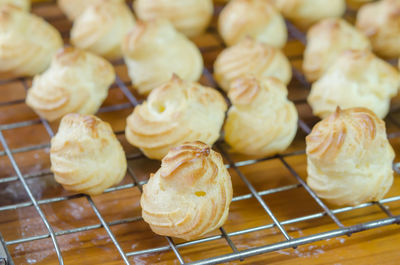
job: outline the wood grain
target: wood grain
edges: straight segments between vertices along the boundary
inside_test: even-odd
[[[350,237],[341,237],[301,246],[296,249],[288,249],[249,258],[242,262],[235,261],[228,264],[399,264],[400,226],[393,225],[356,234]],[[100,227],[88,231],[64,235],[57,237],[66,264],[123,264],[120,255],[104,229]],[[91,225],[98,225],[99,221],[85,197],[81,197],[40,206],[56,232]],[[280,222],[321,212],[321,208],[301,186],[293,189],[262,196]],[[107,222],[139,217],[141,211],[139,205],[140,192],[137,186],[93,197],[94,201]],[[48,234],[33,206],[13,210],[0,211],[0,231],[7,242],[36,235]],[[239,168],[258,191],[298,184],[296,180],[277,158]],[[0,84],[0,123],[5,124],[39,119],[23,102],[26,94],[21,79]],[[137,251],[168,245],[165,238],[154,234],[142,220],[111,226],[112,231],[125,252]],[[270,224],[273,222],[255,198],[233,202],[228,220],[223,229],[228,233]],[[9,245],[15,264],[58,264],[51,240],[47,238],[41,240]],[[3,131],[9,147],[13,149],[49,143],[49,136],[42,124]],[[179,249],[186,263],[233,252],[223,238],[206,243],[202,243]],[[50,165],[47,147],[38,150],[15,153],[15,158],[23,174],[29,174],[48,170]],[[276,228],[231,237],[239,250],[276,243],[285,240]],[[290,236],[296,238],[339,228],[327,216],[320,218],[284,225]],[[38,200],[71,195],[54,182],[53,176],[49,173],[26,179]],[[212,65],[223,46],[215,30],[216,21],[215,17],[209,32],[193,40],[202,50],[206,66],[212,73]],[[68,33],[71,26],[54,3],[38,3],[33,5],[33,12],[44,17],[62,32],[64,39],[68,44]],[[130,107],[115,111],[99,113],[99,117],[111,123],[128,155],[139,154],[138,150],[128,144],[122,132],[125,126],[125,120],[134,108]],[[294,79],[289,87],[289,98],[295,101],[301,117],[310,127],[319,120],[312,115],[310,108],[304,101],[309,91]],[[368,207],[336,215],[347,226],[387,217],[376,204]],[[0,206],[30,201],[18,180],[0,184]],[[169,251],[135,256],[129,258],[132,264],[179,264],[173,252]],[[140,181],[145,181],[159,166],[159,162],[141,158],[129,160],[129,164]],[[290,40],[284,50],[295,68],[300,70],[303,45],[295,40]],[[102,107],[130,103],[115,83]],[[304,180],[306,176],[306,158],[303,153],[285,159]],[[393,112],[387,120],[388,133],[400,132],[400,128],[394,123],[400,120],[398,109],[400,101],[397,97],[393,102]],[[232,177],[235,196],[250,194],[249,190],[234,170],[230,169]],[[0,155],[0,179],[16,175],[6,156]],[[305,133],[299,129],[295,141],[285,154],[303,150]],[[125,65],[121,61],[114,64],[119,77],[134,92],[130,84]],[[400,196],[400,177],[396,175],[393,187],[387,196]],[[400,215],[400,201],[387,204],[394,215]],[[391,142],[397,154],[395,161],[399,161],[400,138],[392,138]],[[200,81],[206,85],[213,85],[206,75]],[[127,176],[121,184],[133,184],[132,179]],[[233,155],[235,161],[247,160],[246,157]],[[52,128],[56,131],[58,124],[52,123]],[[10,101],[16,101],[11,105],[1,104]],[[25,80],[28,87],[32,80]],[[209,235],[218,235],[218,230]],[[183,242],[174,238],[175,243]]]

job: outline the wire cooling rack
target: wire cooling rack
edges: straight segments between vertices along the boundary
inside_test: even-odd
[[[216,264],[236,260],[242,260],[248,257],[289,248],[294,248],[309,243],[355,233],[396,223],[400,225],[400,215],[394,215],[388,205],[395,202],[400,202],[400,196],[392,196],[377,202],[365,203],[357,206],[332,209],[319,199],[304,181],[294,167],[289,164],[288,159],[294,156],[304,155],[304,148],[283,154],[256,160],[243,160],[237,161],[227,152],[224,142],[218,141],[214,148],[221,153],[226,162],[226,167],[236,173],[249,192],[234,197],[232,203],[254,199],[273,222],[264,225],[252,226],[230,232],[221,227],[218,233],[196,240],[177,243],[172,238],[166,237],[164,242],[161,246],[145,248],[141,250],[129,251],[123,248],[112,230],[114,226],[125,224],[133,225],[141,220],[141,216],[131,217],[108,221],[101,212],[99,204],[89,196],[81,194],[56,195],[45,199],[38,198],[32,186],[32,181],[51,175],[50,168],[43,169],[33,172],[24,173],[23,168],[14,156],[19,154],[49,149],[49,142],[31,145],[24,145],[24,138],[17,148],[10,147],[15,143],[10,143],[6,136],[9,131],[20,129],[25,129],[41,124],[50,138],[54,135],[54,125],[50,124],[45,120],[35,116],[31,118],[15,122],[18,118],[18,108],[24,104],[24,98],[12,97],[4,102],[3,98],[0,103],[0,115],[3,109],[11,110],[0,117],[2,124],[0,128],[0,140],[3,150],[0,149],[0,157],[7,157],[15,174],[6,172],[0,179],[0,185],[6,185],[13,182],[19,182],[27,196],[26,201],[4,205],[0,205],[0,213],[31,207],[35,209],[45,227],[45,233],[9,240],[1,238],[0,251],[0,264],[14,264],[8,248],[16,245],[46,239],[51,239],[59,264],[64,264],[63,252],[59,245],[59,237],[99,229],[103,229],[120,255],[121,262],[127,264],[134,264],[131,258],[138,256],[158,253],[172,250],[179,264]],[[55,231],[43,208],[46,205],[73,200],[79,198],[86,199],[97,219],[97,224],[85,224],[72,229],[67,229]],[[277,213],[270,208],[267,201],[263,197],[273,194],[277,194],[294,189],[304,189],[321,210],[316,213],[283,220],[278,220]],[[243,171],[242,167],[250,166],[273,160],[278,161],[289,172],[295,184],[279,186],[259,191],[254,184]],[[227,253],[222,255],[214,255],[205,259],[186,262],[181,250],[212,241],[223,240],[231,250]],[[124,81],[119,74],[111,90],[120,90],[126,101],[118,104],[107,104],[100,109],[99,113],[104,114],[115,111],[126,110],[131,111],[140,101],[131,91],[129,87],[129,81]],[[293,237],[286,226],[310,220],[316,220],[327,218],[336,225],[336,229],[328,229],[312,235]],[[253,247],[245,247],[240,249],[234,242],[234,237],[272,229],[281,235],[283,240],[278,240],[274,242]],[[377,206],[386,217],[349,225],[344,225],[338,216],[339,214],[369,207]],[[116,193],[135,188],[141,189],[146,180],[140,180],[135,171],[134,167],[129,162],[128,173],[129,183],[124,182],[118,186],[107,189],[105,193]],[[223,48],[223,43],[217,36],[215,26],[210,28],[208,34],[214,37],[211,45],[199,45],[206,58],[206,53],[215,53]],[[59,15],[45,17],[49,22],[57,26],[64,37],[67,41],[70,25],[60,13],[55,13]],[[22,86],[25,92],[31,82],[30,78],[13,80],[0,81],[0,90],[10,86]],[[310,87],[301,72],[294,67],[294,80],[290,86],[302,86],[303,91],[307,91]],[[292,24],[288,23],[289,34],[292,41],[299,41],[305,44],[305,37],[303,33],[295,28]],[[391,112],[388,119],[398,129],[388,134],[390,139],[400,138],[400,124],[393,113],[397,113],[396,109]],[[202,82],[217,87],[211,73],[212,68],[209,64],[205,66]],[[55,9],[55,2],[37,4],[33,10],[40,14],[42,10]],[[303,134],[310,133],[310,125],[300,116],[299,127]],[[141,153],[135,152],[131,153],[127,152],[127,161],[132,161],[145,158]],[[305,97],[294,99],[297,107],[306,103]],[[124,130],[114,132],[120,137],[124,137]],[[289,56],[291,60],[299,59],[299,55]],[[113,64],[117,67],[124,66],[120,61]],[[396,163],[393,168],[398,171]],[[2,234],[6,232],[3,227]]]

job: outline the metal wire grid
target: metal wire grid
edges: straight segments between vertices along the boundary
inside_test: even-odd
[[[400,224],[400,215],[394,216],[385,204],[396,201],[400,201],[400,195],[375,202],[366,203],[353,207],[347,207],[331,210],[324,204],[286,161],[286,157],[304,154],[304,150],[256,160],[250,160],[234,162],[219,141],[215,146],[228,163],[226,167],[234,170],[248,188],[250,193],[232,198],[233,202],[255,198],[260,205],[272,220],[270,224],[227,233],[223,227],[220,228],[220,234],[178,244],[174,243],[173,239],[167,237],[165,246],[130,252],[124,252],[109,226],[134,222],[141,220],[140,216],[109,222],[107,223],[90,196],[79,194],[50,198],[51,199],[36,200],[31,189],[27,183],[27,179],[44,176],[51,174],[49,169],[36,173],[23,175],[15,159],[14,154],[48,148],[50,143],[18,148],[10,149],[2,131],[40,124],[44,126],[49,136],[53,137],[54,133],[48,122],[42,118],[28,121],[0,125],[0,141],[5,151],[0,151],[0,156],[8,156],[16,175],[0,179],[0,183],[6,183],[19,180],[31,201],[0,207],[0,211],[15,210],[33,205],[49,232],[42,235],[27,237],[15,240],[2,242],[3,247],[47,238],[51,238],[60,264],[64,264],[63,257],[57,242],[57,236],[71,234],[100,228],[104,228],[125,263],[130,264],[128,257],[171,250],[175,253],[177,259],[181,264],[216,264],[244,258],[260,254],[287,248],[295,248],[300,245],[344,235],[350,235],[354,233],[395,223]],[[46,204],[69,200],[85,197],[99,220],[98,224],[54,232],[40,206]],[[263,199],[262,196],[303,187],[318,204],[321,208],[321,212],[288,220],[279,221]],[[258,192],[252,184],[241,171],[240,167],[251,165],[273,159],[278,159],[296,180],[297,184],[264,190]],[[194,262],[186,263],[178,249],[206,242],[217,240],[223,238],[233,251],[231,253]],[[281,242],[239,251],[231,239],[231,237],[272,228],[277,227],[286,240]],[[293,238],[287,232],[284,227],[286,225],[324,217],[327,216],[337,225],[338,229],[303,237]],[[387,218],[345,227],[336,216],[337,214],[367,207],[377,205],[387,216]],[[101,108],[99,112],[108,112],[135,107],[139,102],[121,79],[117,76],[116,83],[116,88],[120,89],[130,103],[110,106]],[[128,174],[132,179],[133,183],[118,186],[107,189],[104,193],[115,192],[137,186],[141,192],[144,181],[139,181],[132,168],[128,166]],[[305,37],[303,33],[295,28],[292,24],[288,23],[289,35],[293,38],[305,43]],[[303,75],[294,68],[294,77],[306,88],[310,88]],[[204,69],[204,75],[210,83],[217,87],[212,75],[208,69]],[[305,133],[309,133],[311,128],[300,118],[299,126]],[[22,103],[23,99],[0,103],[0,107]],[[6,264],[13,264],[8,252],[0,261]],[[143,158],[143,154],[127,154],[127,160]],[[400,138],[400,132],[389,134],[389,138]],[[25,79],[19,79],[25,89],[29,88]],[[400,123],[393,119],[393,123],[400,129]],[[1,81],[0,86],[6,83],[11,81]],[[124,134],[123,130],[115,134]],[[305,102],[301,99],[298,103]]]

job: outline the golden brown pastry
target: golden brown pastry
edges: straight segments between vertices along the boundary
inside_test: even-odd
[[[321,20],[326,18],[341,17],[345,12],[346,8],[346,4],[345,0],[280,0],[269,0],[276,4],[274,5],[281,11],[284,16],[290,20],[296,25],[302,29],[305,29],[309,27],[313,24]]]
[[[30,8],[30,0],[0,0],[0,7],[11,4],[17,7],[18,7],[23,10],[28,11]]]
[[[147,22],[139,22],[124,40],[122,48],[129,75],[135,87],[140,94],[148,94],[153,88],[157,87],[166,82],[175,74],[184,80],[191,81],[196,81],[200,78],[203,68],[203,60],[200,52],[196,45],[186,38],[183,34],[176,31],[170,22],[166,20],[156,20]]]
[[[113,82],[115,78],[115,73],[111,64],[106,60],[91,53],[74,48],[69,47],[61,50],[56,54],[49,69],[41,75],[35,76],[32,87],[28,90],[26,102],[37,114],[50,121],[56,120],[69,113],[95,114],[107,96],[109,87]]]
[[[266,44],[258,42],[250,38],[247,38],[237,44],[226,49],[220,53],[215,62],[214,67],[214,77],[217,82],[225,91],[229,90],[231,82],[236,79],[242,77],[247,74],[253,74],[256,78],[260,79],[264,77],[275,77],[287,85],[291,81],[292,73],[290,62],[281,51]]]
[[[316,193],[320,197],[333,204],[354,206],[363,203],[382,199],[392,185],[393,179],[392,163],[394,158],[394,152],[386,136],[385,123],[370,110],[363,108],[357,108],[342,110],[338,109],[334,113],[317,124],[306,138],[306,149],[308,165],[307,170],[308,174],[307,183]]]
[[[370,49],[370,44],[369,39],[347,22],[340,18],[334,18],[330,19],[326,19],[313,26],[307,33],[307,45],[304,53],[303,70],[308,80],[312,82],[318,80],[323,74],[333,63],[336,59],[343,51],[352,49],[355,50],[363,50]]]
[[[396,68],[377,57],[370,51],[355,51],[351,50],[344,52],[340,55],[332,66],[320,79],[313,84],[308,100],[313,110],[314,115],[324,118],[334,112],[338,105],[342,108],[361,107],[365,107],[375,112],[378,117],[383,118],[386,116],[389,110],[391,98],[397,94],[400,83],[400,75]]]
[[[51,143],[50,157],[51,161],[51,169],[54,174],[55,180],[63,186],[66,190],[81,193],[92,195],[100,194],[106,189],[119,183],[125,175],[127,168],[127,164],[124,152],[121,145],[109,124],[92,115],[72,114],[67,114],[61,121],[57,134],[52,138]]]
[[[298,114],[295,105],[287,99],[287,89],[281,81],[272,77],[265,77],[259,80],[250,74],[233,81],[228,95],[232,103],[232,107],[229,110],[226,122],[224,128],[226,141],[232,148],[233,152],[256,156],[267,156],[282,152],[290,145],[297,131]]]
[[[163,158],[161,167],[155,174],[151,174],[148,183],[143,186],[143,193],[140,201],[143,219],[148,223],[153,231],[159,235],[170,236],[190,240],[198,238],[222,226],[227,218],[232,197],[232,189],[231,178],[219,153],[215,152],[206,144],[199,142],[188,142],[170,150],[167,156]]]
[[[57,1],[58,5],[62,11],[69,19],[73,21],[74,20],[90,6],[98,3],[104,1],[102,0],[59,0]],[[126,2],[123,0],[112,0],[110,1],[117,2],[121,2],[119,3]]]
[[[71,32],[71,40],[72,44],[79,48],[87,50],[102,56],[108,59],[113,60],[122,57],[121,44],[127,33],[134,27],[135,21],[133,14],[125,3],[112,0],[103,0],[96,4],[90,6],[75,20]]]
[[[223,123],[227,106],[223,97],[215,89],[202,86],[196,83],[183,81],[175,75],[170,81],[152,91],[147,100],[142,104],[136,107],[131,115],[127,119],[126,135],[128,142],[135,146],[140,148],[147,157],[154,159],[162,159],[171,148],[178,146],[186,141],[201,141],[211,145],[217,140]]]
[[[358,29],[359,29],[370,38],[374,51],[380,55],[387,57],[400,57],[400,0],[383,0],[365,5],[358,11],[356,25]]]
[[[272,4],[265,0],[233,0],[223,9],[219,17],[218,24],[219,32],[225,43],[229,46],[236,44],[248,36],[249,36],[256,40],[270,45],[277,48],[281,48],[286,44],[287,38],[287,31],[284,19],[280,13],[275,8]]]
[[[10,5],[6,5],[0,8],[0,78],[8,78],[26,76],[32,76],[45,70],[50,63],[52,57],[63,44],[62,39],[58,31],[44,20],[35,15],[26,12],[16,7]]]
[[[213,0],[135,0],[134,3],[135,12],[140,19],[145,21],[157,19],[165,19],[170,21],[177,30],[190,37],[203,33],[210,23],[213,13]]]

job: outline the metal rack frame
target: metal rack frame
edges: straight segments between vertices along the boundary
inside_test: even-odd
[[[25,202],[0,207],[0,212],[33,206],[39,215],[48,232],[42,235],[27,237],[9,241],[0,240],[0,264],[13,264],[6,246],[48,238],[52,240],[60,264],[64,264],[62,253],[57,242],[58,236],[76,233],[101,228],[105,230],[121,256],[122,260],[127,264],[131,264],[127,258],[134,256],[171,250],[175,253],[176,257],[180,264],[215,264],[236,260],[241,260],[248,257],[287,248],[295,248],[301,245],[317,241],[355,233],[362,231],[392,224],[400,224],[400,215],[394,216],[385,204],[396,201],[400,201],[400,195],[375,202],[366,203],[353,207],[348,207],[332,210],[323,202],[316,195],[287,162],[285,158],[297,155],[304,154],[304,150],[256,160],[234,162],[221,143],[217,143],[215,147],[229,163],[225,166],[234,170],[249,190],[248,194],[234,197],[232,201],[239,201],[254,198],[273,221],[269,224],[228,233],[221,226],[220,234],[178,244],[170,237],[165,237],[166,241],[164,246],[125,253],[110,228],[115,225],[135,222],[141,220],[141,216],[109,222],[107,223],[90,196],[79,194],[40,200],[36,200],[32,191],[27,183],[27,179],[45,176],[51,174],[49,169],[33,174],[22,174],[19,166],[14,158],[14,154],[48,148],[50,143],[13,149],[10,149],[3,132],[8,130],[40,124],[44,126],[49,136],[53,137],[54,133],[48,122],[42,118],[28,121],[0,125],[0,141],[5,151],[0,151],[0,156],[8,156],[16,175],[0,179],[0,183],[6,183],[19,180],[30,200]],[[54,232],[41,207],[43,205],[68,200],[85,197],[98,219],[98,223],[94,225],[88,225],[77,228]],[[283,221],[278,220],[262,196],[298,188],[304,188],[320,207],[321,211],[317,213]],[[258,191],[242,172],[239,167],[251,165],[273,159],[279,160],[297,182],[296,184],[260,191]],[[206,242],[214,241],[220,239],[224,239],[231,249],[232,253],[189,263],[185,263],[184,258],[180,253],[179,249]],[[279,232],[284,236],[285,240],[277,243],[247,249],[239,251],[231,239],[233,237],[274,227],[278,228]],[[285,229],[285,225],[324,217],[328,216],[332,222],[337,225],[338,229],[303,237],[292,238]],[[350,226],[344,226],[336,216],[337,214],[367,207],[376,205],[386,214],[386,218]],[[130,103],[109,106],[101,108],[99,112],[108,112],[135,107],[139,102],[121,79],[117,77],[114,88],[120,89]],[[118,186],[107,189],[106,193],[137,187],[141,192],[144,181],[139,181],[132,168],[128,166],[128,174],[131,178],[133,183]],[[293,38],[305,42],[305,35],[296,29],[292,24],[288,23],[289,34]],[[295,77],[304,87],[309,88],[310,84],[306,82],[304,76],[297,70],[293,68]],[[307,134],[310,132],[310,127],[300,118],[298,127]],[[210,83],[216,84],[209,70],[205,68],[204,75]],[[143,154],[127,154],[127,159],[132,160],[143,158]],[[22,103],[22,100],[0,103],[0,106],[7,106]],[[400,138],[400,131],[389,135],[389,138]],[[29,88],[25,79],[19,79],[25,89]],[[394,123],[400,130],[400,124],[394,119]],[[3,84],[11,81],[0,81],[0,89]],[[124,131],[115,133],[121,135]]]

